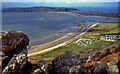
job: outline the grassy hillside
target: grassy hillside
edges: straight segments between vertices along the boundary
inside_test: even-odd
[[[115,42],[107,42],[98,40],[92,41],[94,40],[89,40],[91,41],[87,40],[86,41],[84,40],[80,41],[79,43],[75,43],[75,41],[72,43],[64,47],[62,47],[58,49],[48,53],[42,55],[45,57],[55,57],[65,52],[66,51],[73,51],[79,53],[81,53],[81,55],[86,54],[86,52],[89,52],[89,50],[92,51],[90,50],[94,51],[102,49],[107,46],[109,46],[113,44],[115,44]],[[85,38],[83,39],[87,39],[89,38]],[[92,36],[91,35],[91,37],[92,37]],[[90,42],[92,43],[89,43]]]
[[[100,23],[98,24],[87,31],[84,35],[94,35],[107,34],[115,34],[113,33],[117,34],[115,33],[120,33],[119,27],[120,29],[120,23]]]

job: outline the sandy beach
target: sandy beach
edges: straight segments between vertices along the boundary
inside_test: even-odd
[[[58,45],[71,39],[76,36],[77,36],[77,33],[72,32],[70,33],[69,33],[63,36],[62,37],[52,41],[38,45],[31,46],[29,51],[28,52],[29,54],[41,51],[52,47]]]

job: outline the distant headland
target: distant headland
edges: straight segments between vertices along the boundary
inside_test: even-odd
[[[81,11],[79,10],[74,8],[70,8],[60,7],[33,7],[25,8],[21,8],[15,7],[17,8],[8,8],[1,10],[4,12],[70,12]]]
[[[38,7],[26,7],[22,8],[20,7],[6,8],[3,9],[2,12],[45,12],[49,13],[47,12],[54,13],[59,13],[57,12],[62,13],[60,12],[69,13],[73,13],[79,15],[87,15],[100,16],[108,17],[112,18],[110,17],[115,18],[119,18],[119,13],[115,11],[81,11],[80,9],[74,8],[60,7],[47,7],[42,6]]]

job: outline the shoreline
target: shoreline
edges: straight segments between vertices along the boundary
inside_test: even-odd
[[[36,41],[34,41],[30,42],[30,43],[29,47],[42,44],[50,42],[59,38],[63,36],[64,35],[58,35],[60,36],[55,35],[44,39],[43,39]]]
[[[28,51],[28,57],[40,54],[46,53],[54,50],[58,48],[66,45],[70,43],[73,39],[77,38],[81,35],[82,35],[89,29],[94,26],[98,24],[99,23],[94,23],[96,24],[92,24],[85,32],[79,33],[72,32],[68,33],[60,38],[50,42],[43,44],[32,46],[31,45],[31,50]],[[44,48],[47,46],[49,48]],[[81,28],[83,28],[82,26]],[[72,36],[72,37],[71,38],[71,36]]]
[[[81,14],[73,12],[45,12],[48,13],[66,13],[73,14],[77,16],[83,15],[84,16],[95,16],[107,18],[114,19],[120,19],[116,17],[103,16],[99,15],[95,15],[87,14],[89,15],[83,14]]]
[[[61,30],[55,34],[53,34],[53,35],[39,40],[33,41],[31,41],[29,47],[33,46],[47,43],[58,39],[69,33],[70,33],[79,28],[81,26],[77,26],[77,28],[73,28],[76,26],[74,25],[72,26],[67,28],[67,29],[67,31],[62,31],[65,30],[66,30],[66,29]]]
[[[37,45],[31,46],[30,51],[29,49],[28,53],[31,53],[29,54],[34,53],[38,52],[43,51],[50,48],[58,45],[69,40],[78,34],[71,32],[69,33],[68,33],[65,35],[59,38],[49,42]]]

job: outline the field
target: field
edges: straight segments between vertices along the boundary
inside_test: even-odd
[[[115,34],[113,33],[117,34],[115,33],[120,33],[119,27],[120,29],[120,23],[99,23],[97,26],[93,27],[87,31],[84,35],[95,35],[108,34]]]
[[[48,53],[42,55],[45,57],[55,57],[65,52],[66,51],[73,51],[78,53],[82,52],[82,55],[87,53],[84,53],[87,52],[89,52],[89,50],[96,51],[94,50],[99,50],[107,46],[109,46],[115,44],[115,42],[106,42],[98,40],[92,40],[91,38],[91,40],[87,38],[85,40],[85,37],[83,41],[82,39],[79,43],[76,43],[74,42],[64,47],[62,47],[58,49]],[[86,51],[84,52],[82,51]],[[87,41],[87,39],[88,39],[88,40]]]

